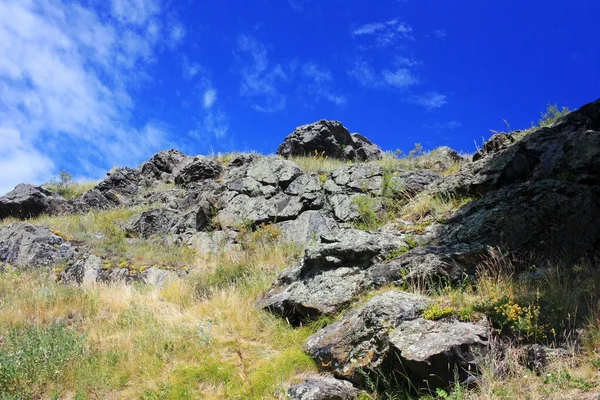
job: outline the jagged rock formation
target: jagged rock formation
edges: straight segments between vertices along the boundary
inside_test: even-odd
[[[483,243],[519,251],[536,251],[544,255],[568,254],[574,258],[596,251],[600,245],[600,226],[594,222],[600,219],[600,101],[595,101],[561,118],[551,126],[530,133],[517,143],[486,146],[486,153],[473,158],[473,162],[463,164],[458,174],[436,182],[428,190],[442,195],[479,197],[458,212],[438,234],[442,243]],[[491,141],[498,142],[497,135]]]
[[[17,222],[6,226],[0,227],[0,265],[9,264],[18,267],[49,267],[57,264],[61,261],[65,261],[72,260],[75,256],[75,250],[71,244],[62,237],[57,235],[42,227],[25,223]]]
[[[20,184],[15,189],[4,196],[0,197],[0,219],[11,217],[22,219],[36,217],[42,214],[60,214],[70,211],[70,206],[66,200],[60,196],[41,187],[28,184]]]
[[[338,121],[321,120],[314,123],[297,127],[284,141],[277,150],[277,154],[285,157],[296,156],[312,156],[316,153],[323,154],[328,157],[342,160],[361,161],[369,161],[381,159],[383,155],[382,149],[372,143],[365,137],[359,134],[350,134],[348,130]]]

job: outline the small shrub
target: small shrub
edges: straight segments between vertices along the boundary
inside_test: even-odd
[[[55,324],[48,327],[30,326],[10,329],[6,334],[4,343],[0,345],[0,393],[20,395],[27,397],[31,396],[37,388],[59,378],[69,363],[77,357],[81,357],[85,336],[61,324]]]
[[[369,195],[360,195],[355,197],[353,201],[358,209],[359,216],[354,224],[357,229],[372,230],[378,229],[382,223],[382,219],[378,216],[376,208],[377,206],[377,200]]]
[[[422,315],[424,319],[433,320],[437,320],[445,318],[451,316],[455,314],[455,310],[450,307],[443,307],[438,303],[434,303],[424,310]]]

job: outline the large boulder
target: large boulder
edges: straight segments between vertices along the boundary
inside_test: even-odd
[[[22,219],[30,218],[38,216],[42,214],[59,214],[69,211],[70,207],[67,201],[62,197],[52,192],[41,187],[27,184],[20,184],[15,189],[4,196],[0,197],[0,219],[11,217]]]
[[[288,391],[288,397],[292,400],[353,400],[357,398],[359,393],[358,389],[353,386],[350,382],[337,379],[331,376],[321,375],[307,377],[303,382],[291,387]]]
[[[62,261],[72,260],[75,255],[75,251],[72,245],[62,237],[52,232],[46,228],[25,223],[18,222],[0,228],[0,264],[4,263],[23,268],[34,267],[47,267],[55,265]]]
[[[364,305],[346,314],[342,319],[327,326],[310,336],[303,348],[313,358],[320,370],[333,373],[336,377],[348,380],[358,385],[364,385],[365,379],[382,378],[391,382],[405,383],[410,388],[428,388],[445,387],[457,378],[462,383],[467,382],[470,374],[476,372],[487,349],[487,328],[479,325],[454,321],[430,321],[419,317],[430,302],[426,297],[398,291],[388,291],[374,297]]]
[[[379,262],[394,251],[408,247],[399,236],[391,233],[373,233],[348,229],[335,231],[320,238],[321,243],[307,248],[301,261],[295,265],[284,270],[270,289],[262,295],[258,302],[260,307],[288,319],[292,324],[298,324],[322,315],[332,315],[351,302],[361,293],[373,286],[367,270],[371,266]]]
[[[415,387],[431,388],[444,387],[458,378],[459,383],[469,383],[474,374],[479,373],[479,367],[488,349],[488,328],[479,325],[454,321],[432,321],[421,318],[409,321],[404,321],[389,333],[389,342],[391,349],[391,356],[392,370],[402,371]]]
[[[333,217],[330,212],[323,210],[308,210],[299,215],[295,220],[291,220],[278,223],[277,226],[281,229],[282,237],[285,241],[306,244],[317,244],[320,240],[321,236],[339,228],[339,224]]]
[[[115,167],[108,172],[106,177],[94,188],[89,190],[73,202],[75,207],[81,211],[92,209],[106,209],[122,205],[131,205],[136,197],[143,189],[141,173],[137,169],[127,168],[119,168]]]
[[[349,380],[359,385],[363,383],[366,375],[379,369],[384,376],[391,373],[384,370],[391,348],[389,341],[389,332],[401,323],[418,318],[430,302],[426,297],[398,291],[389,291],[378,295],[371,299],[364,305],[348,313],[340,320],[329,325],[312,335],[304,345],[304,349],[314,360],[320,370],[330,372],[340,378]]]
[[[314,123],[297,127],[284,141],[277,150],[277,154],[285,157],[296,156],[312,156],[316,153],[332,158],[344,160],[361,161],[367,161],[376,160],[382,158],[384,152],[362,135],[357,134],[351,135],[347,129],[338,121],[321,120]]]

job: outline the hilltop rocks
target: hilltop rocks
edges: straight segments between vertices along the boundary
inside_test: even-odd
[[[156,154],[147,162],[141,165],[141,173],[148,181],[159,180],[166,183],[174,183],[174,177],[185,165],[194,159],[177,150],[171,149]]]
[[[235,226],[243,224],[257,225],[263,223],[292,220],[296,218],[304,211],[311,209],[320,209],[325,201],[319,192],[320,188],[318,177],[314,174],[304,174],[297,165],[289,161],[279,159],[275,157],[254,157],[250,160],[246,160],[238,167],[230,168],[222,178],[221,188],[216,190],[210,197],[216,199],[212,202],[218,211],[216,218],[221,226]]]
[[[4,263],[24,268],[31,267],[48,267],[56,264],[61,260],[71,260],[74,256],[74,250],[70,243],[59,236],[42,227],[20,222],[8,225],[0,228],[0,264]]]
[[[130,168],[114,168],[107,173],[107,177],[102,180],[96,187],[86,192],[79,198],[74,203],[76,207],[81,210],[94,209],[106,209],[125,204],[131,204],[135,196],[142,191],[142,175],[138,170]]]
[[[0,219],[11,217],[22,219],[30,218],[38,216],[42,214],[59,214],[69,211],[70,207],[67,201],[62,197],[41,187],[27,184],[20,184],[15,189],[4,196],[0,197]]]
[[[331,158],[356,161],[370,161],[382,158],[383,152],[365,137],[358,134],[351,135],[347,129],[338,121],[321,120],[314,123],[297,127],[284,141],[278,148],[277,153],[285,157],[313,155],[317,152]]]
[[[356,230],[339,230],[321,237],[321,244],[308,247],[302,260],[297,264],[283,271],[270,289],[258,301],[258,306],[288,319],[291,323],[298,324],[303,321],[310,320],[322,315],[331,315],[348,304],[360,293],[373,285],[368,276],[367,268],[395,250],[408,247],[400,237],[394,234],[372,233]]]
[[[357,398],[359,392],[350,382],[336,379],[330,376],[318,375],[309,377],[299,384],[295,385],[288,390],[288,395],[290,399],[295,400],[353,400]]]
[[[204,180],[215,179],[223,172],[223,166],[219,163],[205,157],[197,156],[190,162],[185,165],[175,176],[174,180],[177,185],[188,186],[194,183],[202,183]]]

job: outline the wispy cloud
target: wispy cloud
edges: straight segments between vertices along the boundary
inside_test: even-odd
[[[273,112],[282,110],[286,104],[286,97],[279,89],[278,85],[285,82],[289,79],[287,74],[281,64],[277,64],[271,65],[268,56],[267,48],[262,43],[252,36],[244,35],[239,35],[238,40],[236,54],[238,66],[238,71],[241,77],[240,94],[252,100],[251,106],[258,111],[265,112]]]
[[[213,106],[217,99],[217,92],[216,90],[211,88],[206,90],[203,95],[203,106],[205,109],[209,109]]]
[[[182,42],[186,35],[186,30],[182,23],[175,23],[171,28],[169,32],[169,43],[168,43],[171,48],[177,48]]]
[[[3,178],[0,188],[1,193],[22,181],[39,182],[56,173],[53,169],[55,162],[80,158],[88,160],[83,167],[82,174],[97,170],[98,166],[124,165],[139,161],[167,145],[166,127],[154,122],[141,122],[140,126],[132,124],[131,111],[135,105],[130,88],[139,86],[147,77],[146,71],[169,40],[169,33],[163,30],[160,18],[162,10],[158,2],[147,0],[113,0],[105,10],[89,9],[73,2],[34,0],[5,0],[0,3],[0,125],[3,135],[9,135],[15,142],[3,148],[2,161],[27,172],[26,176],[11,176]],[[79,154],[72,156],[75,148]]]
[[[419,83],[418,79],[409,69],[405,68],[400,68],[394,71],[384,70],[382,73],[383,78],[385,83],[390,86],[401,89],[410,87]]]
[[[441,122],[427,123],[423,124],[423,127],[427,129],[432,130],[439,132],[457,129],[461,127],[462,127],[462,125],[459,121],[455,120],[450,120],[452,121],[445,122]]]
[[[303,12],[304,10],[304,6],[301,0],[288,0],[288,4],[289,4],[293,11],[298,12]]]
[[[302,66],[302,73],[306,84],[301,85],[308,93],[318,99],[324,99],[338,105],[344,105],[347,101],[346,97],[336,91],[333,87],[333,77],[329,69],[321,67],[314,62],[308,62]]]
[[[447,96],[443,94],[436,92],[426,92],[428,93],[413,96],[408,100],[413,103],[423,107],[429,110],[437,109],[447,104]]]
[[[433,32],[434,36],[438,38],[439,39],[445,39],[447,36],[447,32],[443,29],[438,29]]]
[[[134,25],[143,26],[152,18],[160,14],[161,8],[158,1],[154,0],[111,0],[111,9],[112,15],[122,23]]]
[[[365,40],[363,47],[367,48],[375,46],[376,47],[386,47],[396,44],[399,40],[414,41],[413,30],[409,25],[396,19],[386,21],[371,23],[367,23],[352,30],[352,35],[356,38]]]
[[[419,84],[419,79],[410,69],[401,67],[395,70],[384,70],[377,73],[365,60],[358,60],[349,72],[349,75],[358,81],[362,86],[374,88],[387,88],[406,89],[412,86]]]
[[[187,134],[197,140],[204,140],[221,139],[228,135],[230,125],[228,116],[224,112],[217,110],[209,110],[201,120],[197,127],[189,132]]]

